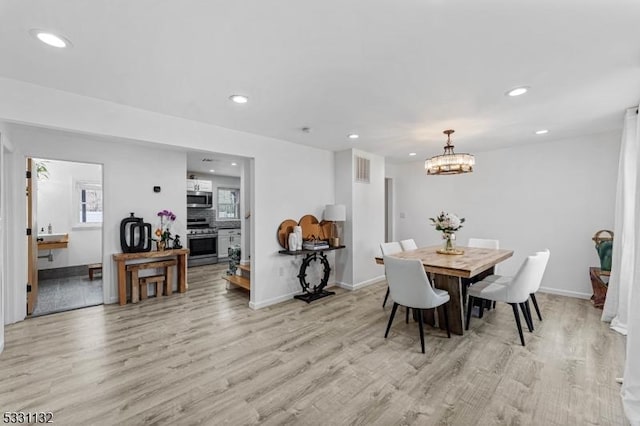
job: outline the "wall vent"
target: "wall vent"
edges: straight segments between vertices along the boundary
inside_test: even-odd
[[[355,182],[362,183],[370,183],[370,161],[369,159],[357,156],[354,156],[354,162],[355,162],[354,166],[355,170]]]

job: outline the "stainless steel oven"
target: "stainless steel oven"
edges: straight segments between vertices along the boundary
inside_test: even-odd
[[[188,266],[194,266],[210,264],[214,264],[218,262],[218,232],[217,227],[211,225],[207,218],[199,217],[201,218],[187,218],[187,246],[190,250]]]
[[[218,245],[218,235],[217,232],[211,233],[191,234],[187,235],[187,239],[188,247],[190,251],[188,261],[188,266],[196,266],[200,265],[213,264],[218,262],[217,243]]]
[[[213,207],[213,192],[197,191],[187,191],[187,208],[209,208]]]

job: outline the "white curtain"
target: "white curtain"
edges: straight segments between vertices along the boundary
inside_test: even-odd
[[[621,392],[625,413],[632,425],[640,425],[640,247],[640,206],[640,195],[637,190],[640,186],[640,123],[637,112],[637,107],[626,110],[621,146],[616,197],[614,235],[612,270],[602,317],[603,321],[611,321],[611,328],[627,336],[627,346],[623,386]]]

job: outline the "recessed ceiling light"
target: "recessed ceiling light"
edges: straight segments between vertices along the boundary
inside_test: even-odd
[[[418,155],[414,152],[412,152],[408,154],[410,155],[408,156],[414,156]]]
[[[237,163],[236,162],[232,162],[231,165],[232,166],[237,166]]]
[[[348,134],[348,138],[354,140],[359,138],[359,135],[354,133],[350,133],[352,134]]]
[[[210,169],[210,170],[208,171],[212,173],[216,171],[214,169]]]
[[[248,97],[243,95],[232,95],[228,98],[232,101],[239,104],[243,104],[248,102]]]
[[[538,135],[546,134],[550,131],[546,129],[540,129],[542,130],[538,130],[534,133]]]
[[[35,29],[31,29],[29,32],[30,34],[42,42],[50,46],[58,48],[64,48],[72,46],[69,40],[59,35],[49,32],[43,30]]]
[[[528,92],[529,88],[530,87],[523,86],[522,87],[518,87],[510,90],[505,94],[512,97],[513,97],[522,95]]]

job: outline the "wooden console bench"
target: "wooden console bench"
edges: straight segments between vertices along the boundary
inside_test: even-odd
[[[177,259],[178,287],[178,291],[182,293],[186,292],[187,286],[186,276],[187,258],[189,251],[188,249],[172,249],[170,250],[133,253],[119,253],[113,255],[113,259],[116,263],[117,268],[119,305],[125,305],[127,302],[127,262],[135,260],[147,259],[155,263],[161,259]]]

